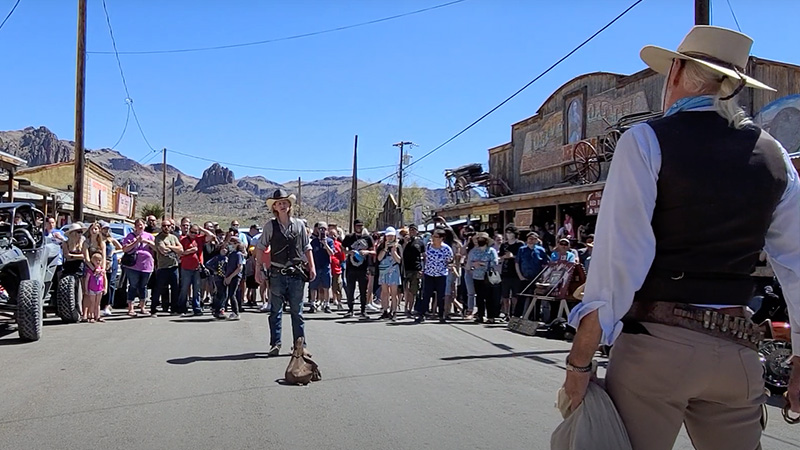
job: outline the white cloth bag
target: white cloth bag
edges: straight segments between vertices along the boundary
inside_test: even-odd
[[[593,380],[589,383],[586,395],[582,403],[573,411],[569,411],[570,401],[563,388],[558,391],[557,406],[561,413],[564,420],[554,431],[551,436],[551,450],[633,450],[623,423],[612,401],[604,389]]]

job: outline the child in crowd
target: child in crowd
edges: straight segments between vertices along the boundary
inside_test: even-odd
[[[256,282],[255,273],[257,267],[254,256],[253,247],[249,247],[244,269],[245,283],[246,290],[245,297],[247,306],[257,307],[257,291],[260,285]]]
[[[227,294],[227,287],[224,283],[225,279],[225,271],[228,263],[227,248],[223,246],[220,250],[218,255],[214,256],[211,260],[207,261],[204,265],[209,269],[215,288],[215,293],[212,304],[212,315],[218,319],[225,319],[225,314],[224,307]]]
[[[239,314],[241,307],[240,301],[237,293],[242,277],[245,256],[244,253],[245,249],[244,244],[239,243],[229,245],[229,248],[233,250],[229,253],[225,269],[224,287],[231,310],[228,320],[239,320]]]
[[[87,266],[87,289],[86,296],[83,302],[83,316],[89,323],[100,322],[106,322],[100,315],[100,300],[106,291],[107,287],[106,273],[103,266],[104,258],[102,252],[96,251],[91,254],[90,259],[91,263],[94,268],[91,272]]]

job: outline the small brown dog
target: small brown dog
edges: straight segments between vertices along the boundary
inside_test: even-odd
[[[290,361],[285,372],[285,380],[287,384],[300,385],[306,385],[310,382],[321,380],[322,377],[317,364],[311,359],[311,355],[304,347],[304,338],[301,337],[296,340]]]

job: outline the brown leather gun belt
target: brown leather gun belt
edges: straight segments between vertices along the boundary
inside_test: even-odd
[[[730,341],[757,350],[759,344],[764,338],[764,331],[748,317],[745,314],[745,307],[732,307],[719,309],[699,307],[681,303],[654,301],[656,302],[634,301],[630,311],[624,316],[623,321],[635,321],[647,323],[656,323],[683,328]]]

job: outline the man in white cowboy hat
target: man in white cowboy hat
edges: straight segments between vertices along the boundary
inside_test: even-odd
[[[570,313],[569,323],[578,329],[568,360],[565,387],[574,409],[581,402],[589,384],[592,358],[600,342],[613,346],[605,384],[626,427],[634,449],[671,449],[682,424],[697,449],[760,449],[761,405],[765,401],[761,365],[755,348],[763,335],[745,307],[753,294],[751,271],[763,247],[784,289],[791,318],[794,354],[789,394],[793,411],[800,411],[800,183],[785,151],[777,141],[751,123],[735,99],[744,87],[772,90],[764,84],[744,74],[752,42],[746,35],[718,27],[695,26],[675,52],[647,45],[641,52],[642,59],[652,69],[667,76],[663,96],[664,117],[632,127],[619,139],[598,218],[592,264],[581,304]],[[700,222],[708,225],[699,229],[692,225]]]
[[[279,355],[281,345],[282,314],[285,301],[289,303],[292,321],[293,343],[300,337],[305,337],[302,311],[305,282],[302,265],[308,264],[308,281],[314,280],[316,273],[309,237],[302,220],[292,217],[296,197],[283,189],[278,189],[266,200],[267,208],[274,214],[274,218],[266,222],[260,239],[256,247],[256,261],[262,262],[263,253],[269,249],[270,263],[264,267],[269,271],[269,290],[270,310],[269,323],[271,336],[269,356]],[[262,270],[256,270],[256,278],[260,284],[263,280]]]

